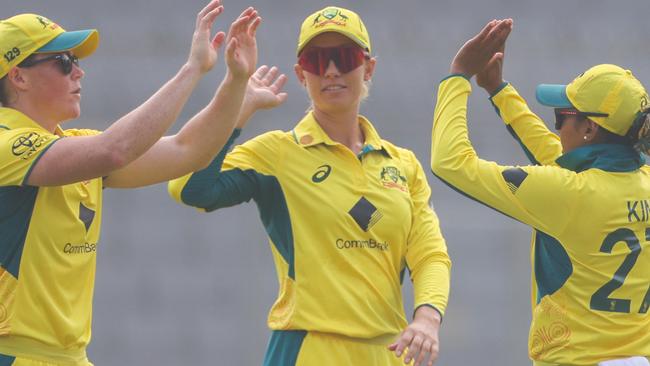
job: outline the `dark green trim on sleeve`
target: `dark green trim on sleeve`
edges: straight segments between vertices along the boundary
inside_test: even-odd
[[[0,188],[0,224],[0,231],[2,234],[2,245],[0,245],[0,266],[6,270],[17,279],[19,275],[19,268],[27,234],[31,220],[39,188],[30,186],[6,186]]]
[[[498,107],[494,102],[491,96],[490,98],[488,98],[490,102],[495,110],[495,111],[499,118],[502,118],[500,113],[500,109]]]
[[[442,313],[436,306],[426,303],[428,304],[422,304],[414,309],[413,314],[413,319],[415,316],[415,314],[419,308],[424,306],[429,307],[435,310],[440,316],[441,320],[441,324],[444,318]]]
[[[237,129],[222,150],[207,168],[193,174],[186,183],[181,192],[181,199],[183,203],[210,211],[231,206],[254,199],[257,204],[261,220],[271,241],[288,265],[288,276],[295,280],[294,246],[291,220],[285,196],[279,181],[275,176],[265,175],[250,169],[245,170],[236,168],[225,171],[220,171],[227,152],[238,134]]]
[[[509,82],[505,81],[503,81],[495,91],[489,96],[490,101],[492,101],[492,98],[498,94],[500,92],[507,86],[509,85]]]
[[[469,82],[471,78],[468,78],[466,75],[458,73],[453,74],[449,75],[448,76],[444,78],[439,82],[441,83],[447,80],[448,79],[455,77],[462,77],[468,81]]]
[[[509,123],[506,127],[508,131],[511,135],[519,144],[523,150],[525,154],[531,163],[535,165],[541,165],[537,159],[535,158],[533,154],[527,147],[516,133],[510,124]]]
[[[432,171],[433,175],[441,181],[446,185],[455,191],[468,198],[481,204],[498,212],[503,215],[511,218],[516,221],[520,222],[524,223],[523,222],[513,217],[494,207],[493,207],[474,197],[457,188]]]
[[[296,366],[298,355],[301,349],[304,340],[307,334],[307,331],[301,330],[274,330],[270,339],[263,363],[263,366]]]
[[[213,172],[208,179],[197,179],[193,176],[183,189],[183,202],[190,205],[203,208],[207,211],[213,211],[217,209],[231,206],[254,199],[257,204],[260,217],[267,233],[273,244],[288,265],[288,276],[295,280],[294,245],[291,220],[285,196],[279,182],[276,177],[264,175],[252,170],[234,169],[218,173]]]
[[[531,163],[535,165],[541,165],[537,160],[532,153],[526,146],[521,139],[516,133],[510,124],[506,124],[506,127],[511,136],[517,141],[523,150],[525,154]],[[497,115],[501,118],[500,110],[496,104],[494,103],[493,98],[495,96],[500,92],[507,86],[511,83],[505,81],[497,88],[496,92],[489,97],[490,102],[494,108]]]
[[[0,125],[0,129],[9,130],[11,129],[9,127],[4,125]]]
[[[186,204],[197,207],[204,207],[210,204],[210,196],[212,187],[212,183],[218,177],[224,160],[226,155],[236,139],[241,134],[241,129],[235,129],[224,146],[211,162],[209,166],[202,170],[194,173],[192,175],[181,191],[181,201]]]
[[[32,171],[36,164],[44,154],[44,153],[52,147],[55,143],[61,139],[62,138],[58,138],[54,140],[48,145],[48,146],[44,148],[34,160],[31,165],[26,174],[21,184],[26,186],[26,183],[31,174]]]

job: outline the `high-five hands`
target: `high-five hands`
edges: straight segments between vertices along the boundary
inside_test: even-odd
[[[257,69],[255,73],[249,79],[241,112],[241,117],[236,128],[243,128],[252,114],[261,109],[269,109],[281,105],[287,98],[287,93],[282,91],[287,79],[286,74],[279,74],[278,68],[274,66],[269,68],[266,64]]]
[[[477,84],[488,92],[488,94],[493,95],[502,84],[504,82],[503,75],[503,65],[505,54],[505,42],[503,42],[501,48],[497,50],[484,69],[479,72],[476,76],[476,80]]]
[[[502,61],[503,55],[502,51],[505,46],[505,42],[512,29],[513,25],[512,19],[492,20],[475,36],[466,42],[460,49],[454,58],[451,64],[450,71],[453,74],[461,74],[468,78],[468,79],[486,69],[490,63],[493,67]],[[481,75],[481,83],[487,82],[487,76],[493,76],[495,75]]]
[[[213,0],[198,13],[196,20],[195,30],[193,35],[191,48],[187,63],[191,68],[195,68],[202,74],[211,70],[215,64],[218,58],[217,51],[225,39],[225,32],[219,32],[211,39],[211,28],[215,20],[223,11],[223,7],[220,0]]]
[[[257,55],[256,32],[262,20],[254,8],[250,7],[243,11],[237,19],[232,24],[226,37],[226,44],[225,57],[229,72],[235,77],[249,78],[254,72],[257,62]]]

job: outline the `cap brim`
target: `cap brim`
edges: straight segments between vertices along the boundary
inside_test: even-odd
[[[299,56],[301,52],[309,42],[317,36],[321,34],[329,32],[333,32],[341,34],[345,36],[354,42],[358,45],[364,50],[369,52],[367,45],[361,40],[353,34],[339,29],[334,29],[324,28],[319,31],[315,33],[308,38],[303,41],[303,43],[298,46],[297,51],[297,55]]]
[[[94,29],[88,30],[72,31],[62,33],[35,52],[40,53],[47,53],[69,51],[73,51],[78,58],[83,58],[92,54],[98,46],[99,38],[98,32]]]
[[[536,89],[536,98],[539,103],[546,106],[557,108],[572,108],[573,106],[567,96],[566,91],[566,85],[550,84],[539,84]]]

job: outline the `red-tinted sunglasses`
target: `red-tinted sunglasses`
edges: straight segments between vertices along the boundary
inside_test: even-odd
[[[312,47],[303,51],[299,56],[298,63],[305,71],[318,75],[323,76],[328,68],[330,61],[333,61],[339,71],[344,74],[354,70],[363,64],[364,59],[369,58],[369,55],[361,48],[354,46],[340,46],[338,47],[329,47],[325,48],[319,47]]]
[[[555,108],[555,129],[559,131],[562,127],[567,116],[575,116],[580,118],[595,117],[606,117],[609,115],[605,113],[589,112],[582,112],[572,108]]]

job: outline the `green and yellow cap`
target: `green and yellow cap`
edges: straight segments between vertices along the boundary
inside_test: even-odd
[[[52,53],[66,51],[71,51],[79,58],[83,58],[92,54],[98,46],[99,36],[97,30],[91,29],[67,32],[57,24],[42,16],[34,14],[20,14],[0,21],[0,78],[5,76],[11,68],[16,66],[31,54],[36,53]]]
[[[297,49],[298,56],[308,42],[318,35],[327,32],[337,32],[351,39],[369,53],[371,52],[371,47],[369,35],[365,26],[358,14],[350,10],[338,7],[330,6],[309,15],[303,22],[300,31]]]
[[[588,117],[593,121],[609,131],[621,136],[625,136],[640,112],[648,107],[648,95],[642,84],[634,76],[630,70],[626,70],[618,66],[609,64],[601,64],[591,68],[580,75],[567,85],[560,85],[542,84],[537,87],[536,98],[541,104],[557,108],[574,108],[581,112],[608,114],[606,117]]]

